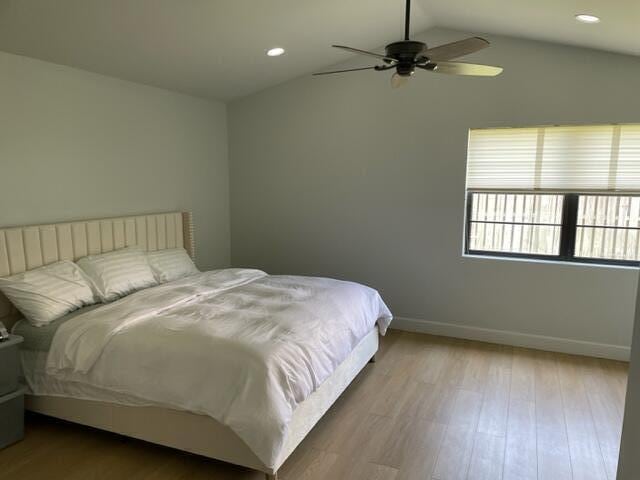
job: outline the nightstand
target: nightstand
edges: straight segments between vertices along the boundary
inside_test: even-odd
[[[0,449],[23,438],[24,434],[24,388],[17,382],[20,374],[19,347],[23,340],[21,336],[11,335],[8,341],[0,342]]]

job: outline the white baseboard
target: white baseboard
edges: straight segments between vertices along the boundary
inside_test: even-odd
[[[629,361],[630,355],[630,347],[584,341],[501,330],[413,319],[404,317],[395,317],[390,328],[421,333],[467,339],[543,350],[595,357],[625,361]]]

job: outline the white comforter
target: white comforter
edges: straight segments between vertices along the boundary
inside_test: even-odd
[[[354,283],[321,278],[268,275],[260,270],[226,269],[203,273],[142,291],[74,318],[63,324],[55,335],[47,361],[47,372],[59,379],[81,382],[127,394],[162,405],[208,415],[228,426],[241,437],[267,467],[275,466],[286,437],[293,410],[329,376],[376,323],[383,335],[392,317],[376,290]]]

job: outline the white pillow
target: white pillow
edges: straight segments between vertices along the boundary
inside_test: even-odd
[[[79,259],[77,263],[92,281],[101,299],[105,303],[112,301],[138,290],[156,285],[157,283],[144,252],[136,246],[98,255],[92,255]]]
[[[148,252],[147,257],[155,276],[159,283],[164,283],[198,273],[199,271],[187,253],[183,248],[170,249]]]
[[[79,267],[71,261],[62,261],[8,277],[0,278],[0,289],[29,322],[36,327],[43,326],[72,311],[97,302],[92,286],[90,281]]]

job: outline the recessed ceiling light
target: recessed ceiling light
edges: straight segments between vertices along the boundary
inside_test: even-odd
[[[594,15],[588,14],[579,14],[574,17],[579,21],[579,22],[591,24],[598,23],[600,22],[600,18]]]
[[[275,47],[266,51],[267,56],[274,57],[280,56],[284,54],[285,52],[284,48],[279,47]]]

